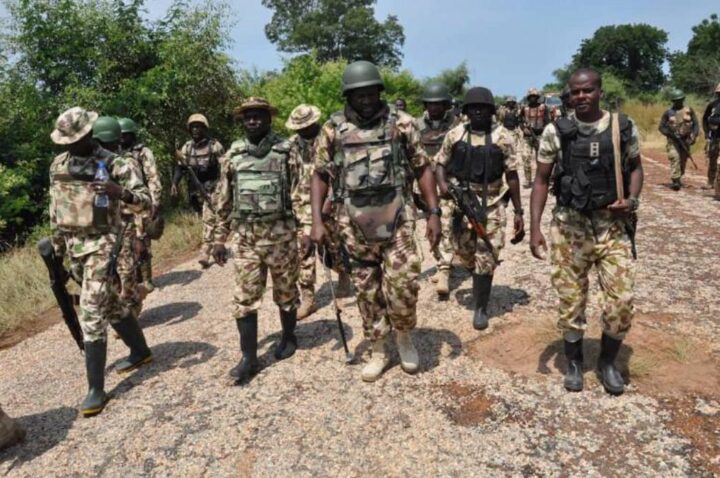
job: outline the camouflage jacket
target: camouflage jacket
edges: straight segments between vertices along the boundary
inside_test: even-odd
[[[179,149],[179,156],[183,159],[177,158],[176,171],[173,181],[176,184],[182,176],[187,173],[187,168],[192,167],[200,182],[204,185],[207,192],[211,193],[215,186],[219,172],[219,159],[225,152],[223,145],[218,141],[211,138],[197,146],[193,140],[188,141]],[[195,190],[195,185],[191,181],[189,190]]]
[[[141,170],[137,162],[131,158],[117,156],[97,145],[90,158],[78,158],[83,160],[98,161],[107,160],[110,179],[132,193],[133,199],[131,205],[118,200],[110,200],[108,212],[109,229],[98,229],[92,225],[94,191],[92,191],[91,179],[79,180],[69,175],[69,165],[73,157],[67,152],[57,155],[50,166],[49,214],[56,253],[61,256],[67,251],[72,257],[80,257],[97,251],[108,242],[114,242],[122,224],[121,207],[129,207],[133,213],[139,214],[148,209],[151,203],[150,195],[147,186],[143,183]]]
[[[289,140],[298,157],[302,160],[299,166],[299,179],[298,184],[293,193],[292,198],[293,210],[298,221],[298,225],[304,234],[309,235],[312,223],[311,199],[310,195],[313,170],[314,155],[317,142],[317,137],[310,141],[306,140],[295,134]]]
[[[686,138],[690,136],[698,137],[699,129],[698,120],[693,109],[687,106],[677,110],[671,108],[664,112],[660,120],[659,130],[662,134],[668,137],[674,134],[682,138]]]
[[[426,151],[434,165],[434,157],[440,149],[444,138],[447,132],[458,124],[461,120],[450,110],[439,120],[431,120],[427,112],[424,112],[422,116],[416,120],[416,126],[420,134],[421,141]]]
[[[231,230],[237,233],[237,239],[246,244],[258,246],[265,246],[295,240],[297,232],[297,222],[291,211],[290,217],[280,218],[266,222],[252,222],[233,220],[235,182],[238,172],[235,166],[239,163],[238,158],[243,157],[245,161],[252,161],[254,157],[247,153],[248,149],[253,147],[244,139],[234,141],[226,153],[219,159],[220,165],[220,176],[214,196],[217,221],[214,234],[215,243],[224,245]],[[297,148],[293,148],[287,140],[271,132],[268,139],[273,145],[287,152],[287,170],[289,181],[287,194],[292,198],[296,191],[299,183],[302,166],[302,159]],[[272,153],[268,151],[265,156]]]
[[[162,194],[162,184],[158,173],[156,161],[153,152],[147,147],[141,144],[131,147],[130,152],[141,167],[145,183],[148,187],[151,198],[152,205],[156,207],[160,205]]]

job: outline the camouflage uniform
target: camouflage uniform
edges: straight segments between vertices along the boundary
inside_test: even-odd
[[[266,287],[268,268],[272,276],[273,284],[273,299],[282,312],[295,310],[299,304],[299,294],[297,286],[299,267],[296,220],[292,213],[289,197],[297,185],[302,165],[297,149],[292,148],[290,142],[271,132],[262,141],[260,145],[254,145],[245,140],[234,141],[227,153],[220,158],[220,177],[215,196],[217,216],[214,239],[217,244],[224,244],[233,231],[234,262],[236,285],[233,301],[233,317],[237,320],[246,318],[259,307]],[[239,192],[243,192],[243,181],[238,179],[243,171],[251,171],[262,162],[264,168],[280,171],[291,182],[280,187],[286,190],[278,193],[288,200],[286,205],[278,204],[275,198],[254,197],[241,204]],[[265,218],[248,211],[246,203],[252,203],[253,208],[263,209],[268,207],[277,208],[277,213]]]
[[[506,221],[505,202],[503,198],[509,190],[508,186],[504,179],[504,175],[512,171],[517,171],[518,162],[515,147],[515,134],[499,124],[494,124],[491,135],[493,144],[497,145],[502,152],[503,156],[504,173],[502,178],[488,184],[487,209],[487,222],[486,229],[489,239],[498,255],[504,246]],[[482,241],[478,239],[475,232],[463,216],[461,221],[453,220],[451,238],[453,246],[464,266],[470,271],[480,275],[492,275],[496,266],[493,256]],[[467,134],[468,122],[457,126],[448,132],[440,150],[435,157],[436,164],[442,165],[447,169],[452,157],[454,146],[460,141],[468,141]],[[473,132],[470,140],[473,146],[485,146],[485,135]],[[483,184],[470,183],[470,187],[480,198],[482,195]],[[449,217],[458,217],[462,215],[454,206]],[[449,181],[455,181],[452,177]]]
[[[522,150],[522,157],[525,182],[527,188],[532,182],[532,165],[534,161],[535,152],[538,147],[540,136],[544,128],[550,121],[548,109],[545,104],[539,104],[535,106],[526,105],[522,107],[521,113],[526,131],[525,134],[525,139]],[[528,96],[538,94],[537,90],[532,89],[528,92]]]
[[[211,172],[219,158],[224,154],[224,149],[221,143],[214,139],[208,139],[197,145],[191,140],[185,143],[180,150],[184,162],[178,161],[176,167],[181,171],[188,167],[193,167],[202,186],[214,204],[218,200],[215,196],[216,192],[217,178]],[[191,184],[190,189],[192,193],[192,201],[198,205],[202,204],[201,220],[203,224],[202,252],[205,257],[211,256],[216,225],[216,217],[200,193],[195,190],[195,185]],[[206,177],[200,171],[204,169],[210,171]]]
[[[589,282],[588,277],[591,267],[595,264],[603,297],[602,321],[604,334],[620,341],[630,329],[633,313],[633,292],[635,276],[635,268],[631,253],[631,242],[626,230],[625,220],[614,217],[606,208],[584,212],[565,206],[555,206],[550,228],[552,270],[551,279],[560,299],[558,327],[567,335],[582,337],[587,326],[585,313],[588,297]],[[545,128],[541,138],[538,163],[553,164],[562,158],[562,153],[560,137],[555,124]],[[610,114],[604,111],[602,119],[595,123],[576,122],[579,132],[586,136],[600,134],[610,127]],[[624,148],[623,157],[631,159],[640,156],[637,128],[633,125],[630,137]]]
[[[715,193],[716,197],[720,198],[720,175],[717,174],[718,168],[718,158],[720,155],[720,84],[718,84],[715,90],[716,98],[708,104],[703,115],[702,121],[706,139],[706,143],[705,150],[708,163],[708,188],[715,188]]]
[[[344,112],[335,113],[323,127],[319,135],[315,159],[315,170],[331,176],[336,201],[340,202],[338,224],[350,256],[352,277],[357,293],[357,302],[362,318],[365,337],[373,341],[386,336],[390,329],[386,320],[399,331],[409,331],[416,326],[416,304],[419,287],[417,281],[421,265],[414,237],[415,220],[417,215],[411,194],[411,169],[420,170],[430,164],[420,140],[420,136],[412,117],[402,112],[392,112],[386,105],[377,115],[374,127],[358,127],[362,122],[347,104]],[[386,203],[376,193],[375,198],[383,202],[376,207],[359,204],[346,194],[346,190],[376,192],[369,180],[376,174],[383,180],[392,176],[402,190]],[[399,137],[406,160],[398,166],[391,157],[391,138]],[[386,158],[395,174],[391,174],[387,169],[375,170],[381,158]],[[356,169],[351,169],[346,165],[354,165]]]
[[[698,133],[698,123],[694,111],[689,106],[685,106],[679,110],[669,109],[662,115],[659,128],[662,133],[668,137],[666,147],[668,158],[670,162],[671,178],[674,182],[679,182],[682,177],[685,173],[686,164],[688,159],[688,154],[683,151],[679,151],[673,140],[668,136],[671,134],[676,134],[689,150],[690,148],[690,139],[696,137]]]

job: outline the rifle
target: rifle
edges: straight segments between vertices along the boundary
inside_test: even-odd
[[[448,192],[455,203],[467,219],[479,238],[482,240],[490,252],[496,264],[500,264],[497,252],[491,242],[487,234],[484,224],[486,220],[486,215],[475,193],[467,187],[463,188],[448,181]]]
[[[616,184],[617,199],[621,201],[625,199],[624,182],[622,168],[622,158],[619,119],[619,112],[612,113],[612,121],[611,125],[614,162],[614,169]],[[636,212],[632,212],[625,224],[625,228],[631,242],[631,251],[633,259],[637,259],[637,251],[635,238],[637,230],[638,217]]]
[[[677,134],[673,132],[670,137],[679,153],[685,153],[690,160],[696,170],[698,170],[698,167],[692,155],[688,146]]]
[[[38,242],[37,246],[39,253],[43,260],[48,270],[51,289],[60,308],[64,321],[81,352],[84,351],[84,346],[82,330],[80,326],[77,313],[74,306],[73,296],[69,294],[65,285],[69,275],[56,255],[50,238],[43,238]]]
[[[322,254],[322,260],[327,282],[328,282],[331,291],[332,301],[341,339],[346,356],[345,363],[350,365],[354,360],[354,354],[349,349],[347,339],[345,334],[344,327],[341,317],[342,311],[338,306],[329,266],[325,256],[329,254],[327,247],[323,247]],[[344,260],[348,257],[345,255]]]
[[[205,188],[199,180],[193,168],[187,164],[186,157],[182,153],[176,146],[176,158],[181,165],[187,170],[191,181],[194,187],[196,188],[203,199],[208,205],[209,209],[215,214],[216,212],[212,201],[208,193]]]
[[[108,262],[106,274],[101,284],[101,290],[109,280],[113,280],[117,275],[117,263],[122,247],[125,234],[130,223],[128,220],[124,225],[120,233],[116,236],[116,240],[112,247]]]

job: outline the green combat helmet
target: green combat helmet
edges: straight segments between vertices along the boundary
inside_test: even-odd
[[[107,116],[100,116],[95,122],[92,129],[93,133],[93,138],[98,140],[103,143],[112,143],[118,141],[121,137],[121,126],[117,119]]]
[[[128,118],[120,118],[118,121],[120,125],[122,133],[129,133],[138,134],[139,129],[136,123],[132,119]]]
[[[488,89],[484,87],[474,87],[469,89],[465,95],[463,102],[463,113],[465,113],[468,105],[473,104],[483,104],[492,106],[495,111],[495,103],[494,98],[492,92]]]
[[[423,102],[448,102],[452,101],[448,88],[444,85],[440,83],[429,83],[425,88],[423,92],[422,99]]]
[[[345,69],[342,76],[342,91],[344,95],[351,90],[368,86],[378,85],[381,91],[384,90],[384,84],[378,68],[371,62],[361,60],[349,64]]]
[[[679,101],[685,99],[685,95],[683,91],[679,89],[675,89],[671,91],[671,100],[674,101]]]

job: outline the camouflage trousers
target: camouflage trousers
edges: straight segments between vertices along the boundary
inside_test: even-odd
[[[539,140],[534,138],[533,136],[527,136],[518,144],[521,144],[521,154],[524,177],[524,181],[528,183],[532,182],[532,167],[536,157],[536,151],[539,146]]]
[[[339,226],[350,256],[351,272],[352,280],[357,292],[357,303],[363,322],[363,332],[366,339],[375,340],[388,334],[392,327],[398,330],[404,331],[413,329],[416,324],[416,305],[419,291],[418,276],[421,270],[421,263],[414,237],[415,221],[405,221],[399,225],[392,240],[379,243],[367,243],[361,233],[355,230],[348,216],[344,214],[339,218]]]
[[[203,255],[211,256],[212,254],[214,243],[214,233],[217,222],[217,219],[207,202],[203,202],[202,207],[202,214],[201,219],[203,227],[202,243],[201,250]]]
[[[333,217],[324,218],[324,224],[329,235],[327,251],[331,258],[332,262],[332,269],[338,273],[346,272],[343,264],[343,260],[341,252],[341,240],[337,223]],[[299,279],[298,284],[301,290],[306,290],[314,293],[314,288],[316,281],[316,258],[322,261],[322,257],[319,256],[317,249],[313,249],[312,253],[306,257],[301,257],[300,262]],[[298,242],[300,253],[302,253],[302,242],[303,232],[301,228],[298,231]]]
[[[678,180],[684,176],[688,159],[688,155],[684,152],[680,153],[673,142],[669,140],[666,146],[667,155],[670,163],[670,172],[672,180]]]
[[[272,277],[273,287],[273,300],[282,311],[291,311],[299,306],[300,300],[297,284],[299,276],[299,266],[298,245],[295,239],[270,245],[260,246],[251,243],[236,233],[234,249],[235,289],[233,300],[233,318],[240,319],[259,308],[266,288],[268,269]]]
[[[130,312],[124,309],[118,293],[118,281],[114,278],[106,278],[111,252],[113,245],[113,241],[106,241],[98,251],[78,257],[71,257],[71,268],[82,272],[82,280],[80,298],[80,307],[79,320],[85,342],[106,341],[108,323],[117,323]]]
[[[142,307],[142,299],[139,290],[140,281],[138,263],[133,247],[133,243],[136,236],[137,229],[132,217],[123,220],[127,221],[123,224],[124,232],[122,239],[122,247],[119,254],[117,264],[117,270],[120,281],[120,299],[123,307],[132,313],[134,317],[139,317]]]
[[[558,326],[563,332],[582,336],[587,326],[585,313],[588,299],[589,281],[588,277],[591,267],[595,265],[602,294],[602,313],[601,317],[604,333],[616,339],[622,339],[630,328],[633,315],[633,292],[635,277],[635,268],[631,253],[631,243],[622,220],[615,219],[608,210],[597,211],[587,215],[569,208],[557,207],[553,213],[550,229],[552,269],[551,278],[560,300]]]
[[[482,275],[492,275],[497,266],[492,254],[482,239],[478,238],[476,233],[471,227],[464,216],[461,222],[455,224],[452,231],[452,243],[464,267],[474,273]],[[505,243],[505,229],[507,221],[504,201],[500,201],[494,205],[487,207],[487,223],[485,228],[489,239],[498,257]]]
[[[442,211],[441,216],[441,228],[442,236],[440,241],[432,251],[433,255],[436,260],[437,270],[450,270],[455,253],[455,249],[452,242],[452,213],[454,209],[454,204],[452,200],[448,199],[440,199],[440,207]]]
[[[706,141],[706,153],[708,164],[708,172],[707,176],[708,180],[708,185],[715,187],[717,195],[720,190],[720,184],[717,173],[718,169],[718,158],[720,155],[720,137],[716,138],[710,139]]]

